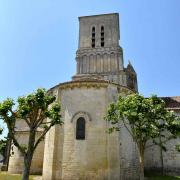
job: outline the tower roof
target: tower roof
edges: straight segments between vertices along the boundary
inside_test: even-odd
[[[135,72],[134,68],[130,61],[129,61],[127,66],[127,70],[128,69]]]

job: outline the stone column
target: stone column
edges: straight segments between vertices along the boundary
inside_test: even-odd
[[[111,70],[111,63],[110,54],[108,54],[108,72],[112,71]]]
[[[82,58],[83,63],[82,61],[83,67],[83,74],[87,72],[87,63],[86,62],[87,56],[83,56],[83,60]]]
[[[90,71],[90,65],[89,56],[87,56],[87,73],[91,72]]]
[[[83,73],[83,69],[82,58],[79,59],[80,67],[80,74],[82,74]]]
[[[103,57],[104,64],[103,65],[104,67],[103,68],[104,72],[108,72],[108,59],[107,54],[104,54]]]
[[[119,65],[119,70],[123,70],[123,55],[118,53],[118,57]]]
[[[104,65],[103,67],[104,61],[103,55],[104,54],[100,55],[100,59],[101,67],[100,71],[101,73],[104,72]]]
[[[78,57],[76,60],[77,66],[77,74],[81,73],[80,72],[80,65]]]
[[[115,71],[117,71],[119,66],[118,65],[118,57],[116,53],[114,56]]]
[[[96,68],[97,66],[96,72],[100,73],[101,71],[101,58],[99,54],[97,56],[97,64]]]
[[[94,71],[94,66],[93,55],[90,55],[89,63],[90,65],[90,73],[93,73]]]
[[[111,72],[114,72],[115,70],[115,61],[114,63],[115,60],[114,53],[111,53],[110,56],[110,60],[111,68]]]
[[[97,56],[96,55],[92,56],[95,58],[93,58],[94,62],[94,73],[98,72],[97,71]]]

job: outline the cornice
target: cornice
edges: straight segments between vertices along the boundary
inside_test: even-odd
[[[97,54],[102,55],[107,54],[109,55],[113,53],[116,54],[122,54],[123,52],[122,53],[122,48],[118,46],[117,47],[115,46],[116,47],[112,47],[96,48],[84,48],[77,50],[76,55],[77,59],[79,56],[86,56],[84,55],[88,56],[93,55],[99,55]]]
[[[54,89],[59,88],[59,90],[73,89],[78,88],[95,88],[93,89],[107,88],[109,85],[116,86],[118,90],[118,92],[128,94],[134,93],[136,92],[132,90],[127,87],[114,83],[113,83],[109,81],[104,80],[88,79],[90,80],[85,79],[83,80],[71,81],[69,82],[61,83],[55,86],[50,89],[49,88],[49,92],[52,92]]]

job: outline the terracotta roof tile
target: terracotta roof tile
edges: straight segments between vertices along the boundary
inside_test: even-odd
[[[176,96],[172,97],[159,97],[164,100],[166,104],[166,107],[170,109],[180,109],[180,96]]]

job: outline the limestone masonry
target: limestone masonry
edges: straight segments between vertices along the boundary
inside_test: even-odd
[[[118,94],[125,96],[131,93],[138,91],[137,80],[137,76],[133,67],[130,62],[127,67],[124,68],[123,51],[119,44],[120,35],[119,30],[119,16],[116,12],[112,14],[108,14],[79,17],[79,43],[76,55],[77,70],[75,75],[72,77],[72,81],[59,84],[51,88],[49,92],[57,96],[57,101],[61,102],[62,110],[62,117],[64,122],[64,126],[54,126],[47,134],[44,141],[39,146],[35,153],[31,169],[32,174],[42,174],[43,180],[133,180],[138,179],[139,170],[137,150],[135,144],[125,128],[122,131],[111,134],[106,132],[111,125],[103,119],[109,104],[117,99]],[[180,174],[180,154],[174,150],[175,140],[168,142],[170,149],[164,153],[164,160],[165,172],[173,174]],[[146,152],[146,169],[160,170],[160,149],[156,146]],[[22,164],[23,160],[20,152],[14,146],[13,148],[15,153],[10,157],[9,168],[9,172],[14,173],[20,173],[22,170]],[[23,145],[27,142],[28,129],[20,120],[16,126],[17,136]],[[168,108],[173,109],[180,115],[180,98],[173,98],[165,99]],[[174,101],[173,107],[169,103],[173,99]],[[37,136],[42,132],[39,129]]]

